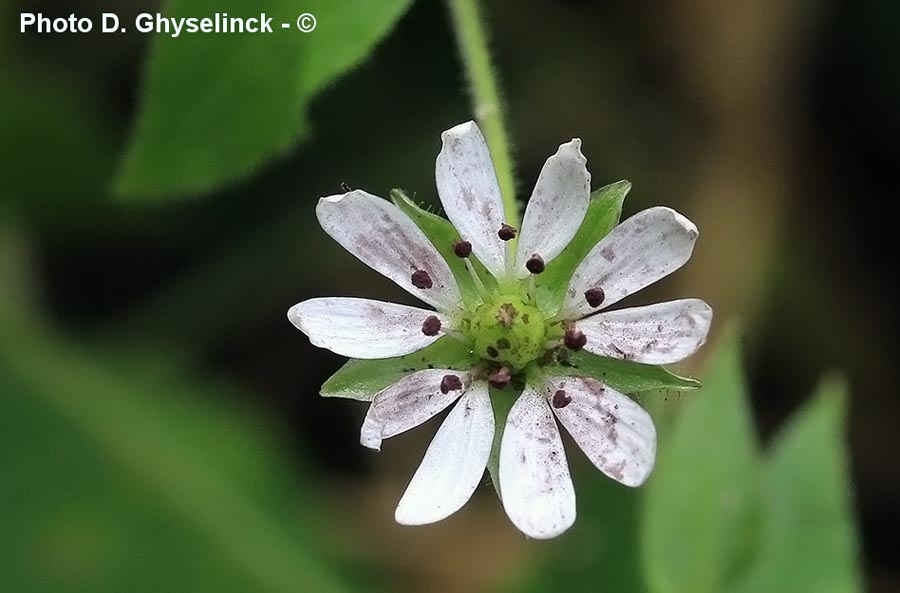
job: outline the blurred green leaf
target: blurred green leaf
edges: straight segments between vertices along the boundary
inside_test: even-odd
[[[269,0],[252,3],[235,3],[227,8],[230,17],[251,17],[263,11],[273,19],[273,34],[185,35],[175,39],[163,34],[155,36],[148,63],[140,113],[116,183],[118,193],[132,198],[155,199],[208,191],[248,175],[271,159],[286,152],[311,131],[305,115],[308,102],[331,81],[362,61],[408,8],[412,0],[311,0],[300,5],[289,0]],[[170,19],[213,14],[223,7],[214,0],[171,0],[165,13]],[[303,11],[314,14],[317,20],[317,28],[308,34],[298,31],[294,22]],[[280,23],[290,23],[292,28],[282,31]]]
[[[344,569],[326,551],[329,545],[314,488],[295,479],[305,471],[272,453],[277,449],[245,411],[222,398],[229,391],[221,385],[212,393],[180,381],[161,380],[149,372],[102,361],[66,344],[32,338],[17,341],[17,349],[6,349],[0,359],[0,460],[5,472],[0,504],[3,526],[0,549],[5,564],[4,584],[17,591],[144,591],[151,593],[164,590],[293,592],[300,590],[340,592],[353,590],[341,574]]]
[[[299,591],[352,592],[353,571],[337,558],[323,506],[308,470],[297,460],[289,461],[263,422],[239,401],[250,401],[226,385],[193,379],[170,370],[176,366],[123,351],[73,342],[34,319],[29,300],[15,290],[25,284],[22,245],[0,227],[0,276],[9,282],[10,290],[0,292],[0,464],[3,468],[3,487],[0,491],[0,545],[4,588],[15,591],[99,593],[181,591],[293,593]]]
[[[472,276],[467,269],[463,258],[456,256],[453,250],[453,244],[461,238],[455,228],[449,221],[418,206],[403,190],[395,189],[391,191],[391,200],[411,218],[429,239],[447,262],[457,281],[463,298],[467,306],[473,307],[482,302]],[[475,268],[479,276],[486,285],[491,286],[495,284],[493,278],[475,257],[470,257],[469,260]]]
[[[386,359],[372,360],[351,359],[323,384],[320,392],[322,396],[346,398],[369,402],[377,392],[412,372],[429,368],[442,368],[458,370],[468,370],[477,360],[468,346],[450,337],[445,336],[426,348],[404,356]]]
[[[861,590],[858,554],[852,514],[844,435],[845,386],[837,380],[826,381],[811,404],[782,431],[764,464],[760,459],[752,432],[738,344],[733,334],[720,347],[707,375],[705,389],[687,403],[674,423],[668,438],[661,438],[657,468],[646,490],[644,544],[645,567],[649,586],[654,593],[754,592],[795,593],[854,593]]]
[[[576,483],[578,517],[573,527],[551,545],[543,547],[538,557],[522,566],[513,582],[499,590],[509,593],[545,593],[555,591],[570,593],[642,593],[646,591],[641,570],[639,543],[639,492],[620,485],[602,475],[591,465],[574,458],[582,453],[576,448],[569,448],[568,455]]]
[[[622,393],[631,394],[656,390],[690,390],[700,388],[700,382],[695,379],[679,376],[661,366],[646,364],[600,356],[582,351],[568,354],[565,363],[556,363],[543,367],[545,373],[553,375],[570,375],[594,378]]]
[[[107,196],[105,184],[112,169],[114,146],[113,135],[94,96],[76,79],[69,81],[65,75],[53,78],[33,74],[14,77],[0,76],[0,139],[0,195],[24,205],[31,215],[42,220],[59,219],[70,225],[74,216],[77,220],[97,214],[85,205],[99,202]]]
[[[720,344],[704,379],[705,388],[689,398],[669,431],[661,434],[656,468],[645,489],[643,548],[647,584],[653,593],[721,593],[734,574],[744,568],[755,547],[760,462],[752,426],[737,334],[732,331]]]
[[[839,379],[824,381],[816,396],[782,431],[776,440],[764,471],[764,516],[760,552],[747,578],[740,580],[738,586],[728,589],[737,593],[751,593],[762,591],[773,593],[854,593],[862,590],[857,544],[853,518],[847,455],[845,443],[846,385]]]
[[[617,225],[620,219],[624,200],[631,188],[631,182],[622,180],[598,189],[591,196],[591,201],[585,218],[574,238],[562,253],[548,263],[544,272],[537,276],[535,282],[537,290],[536,299],[542,310],[549,315],[555,315],[562,303],[569,281],[577,266],[597,243]]]

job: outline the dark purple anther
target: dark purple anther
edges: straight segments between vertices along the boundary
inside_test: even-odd
[[[441,322],[439,318],[434,315],[429,315],[424,321],[422,325],[422,333],[427,336],[434,336],[438,334],[441,328]]]
[[[571,403],[572,399],[564,390],[560,389],[555,392],[552,398],[552,404],[554,408],[561,409],[565,407]]]
[[[504,366],[495,371],[488,376],[488,381],[491,386],[501,389],[505,387],[510,383],[512,376],[509,368]]]
[[[534,254],[526,261],[526,268],[530,273],[535,274],[539,274],[543,272],[545,268],[545,263],[542,257],[538,254]]]
[[[584,333],[572,326],[571,326],[566,329],[564,337],[564,343],[567,348],[574,351],[579,351],[585,346],[587,339]]]
[[[443,377],[440,386],[440,390],[442,394],[446,394],[452,391],[458,390],[462,388],[462,382],[457,375],[452,375],[448,374]]]
[[[504,222],[498,232],[498,237],[504,241],[508,241],[516,237],[517,229],[505,223]]]
[[[466,258],[470,256],[472,249],[471,243],[465,240],[460,239],[453,243],[453,250],[455,255],[461,258]]]
[[[593,308],[600,306],[603,302],[605,298],[605,294],[602,288],[598,287],[594,287],[587,290],[584,294],[586,300],[589,305]]]
[[[411,276],[411,281],[413,285],[417,288],[422,289],[429,289],[433,286],[433,282],[429,274],[424,270],[416,270]]]

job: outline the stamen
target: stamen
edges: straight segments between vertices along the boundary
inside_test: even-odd
[[[501,240],[505,241],[509,241],[516,237],[517,229],[505,223],[503,223],[498,231],[498,236]]]
[[[490,295],[470,260],[467,258],[463,261],[472,278],[477,291],[484,302],[490,301]]]
[[[594,287],[585,291],[584,295],[587,302],[593,309],[601,305],[605,298],[605,294],[602,288],[598,287]]]
[[[462,382],[458,376],[449,374],[442,377],[440,386],[440,390],[442,394],[446,394],[452,391],[458,390],[462,388]]]
[[[433,287],[433,282],[427,271],[423,270],[416,270],[411,276],[411,282],[416,288],[423,289],[429,289]]]
[[[509,368],[504,366],[503,366],[488,376],[488,381],[491,386],[500,389],[505,388],[510,383],[512,376]]]
[[[513,247],[513,243],[509,240],[505,240],[505,274],[507,278],[514,278],[515,251]]]
[[[579,351],[585,346],[587,339],[584,333],[573,326],[575,325],[571,325],[565,329],[564,342],[566,347],[574,351]]]
[[[353,190],[352,189],[346,182],[342,181],[340,183],[340,189],[345,193],[349,193]]]
[[[461,258],[467,258],[471,255],[472,249],[471,243],[465,240],[461,239],[454,242],[452,247],[455,255]]]
[[[429,315],[424,321],[422,325],[422,333],[427,336],[434,336],[438,334],[441,328],[441,322],[439,318],[434,315]]]
[[[552,404],[554,408],[561,409],[565,407],[571,403],[572,397],[567,394],[564,390],[560,389],[555,392],[552,398]]]
[[[535,253],[527,260],[526,264],[526,268],[530,273],[535,274],[539,274],[543,272],[545,268],[545,263],[543,259],[539,254]]]
[[[471,338],[466,334],[462,332],[453,329],[449,327],[442,327],[441,332],[444,336],[447,336],[454,339],[459,342],[465,344],[470,347],[473,345]]]

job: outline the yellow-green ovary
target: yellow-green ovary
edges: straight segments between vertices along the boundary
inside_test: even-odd
[[[546,338],[545,319],[537,307],[525,303],[518,296],[500,296],[492,303],[481,305],[476,309],[469,328],[474,342],[477,356],[505,364],[518,371],[543,354]]]

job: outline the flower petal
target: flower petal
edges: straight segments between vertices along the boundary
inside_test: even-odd
[[[404,432],[421,424],[440,412],[461,396],[467,388],[468,377],[463,373],[448,369],[427,369],[409,374],[376,394],[371,403],[361,429],[360,441],[362,445],[375,450],[380,450],[382,440]],[[446,375],[458,376],[462,382],[462,388],[441,393],[441,382]]]
[[[654,466],[656,450],[656,431],[649,414],[628,397],[592,379],[576,377],[547,377],[554,387],[547,395],[551,397],[556,390],[563,390],[571,400],[565,407],[552,408],[557,417],[592,463],[606,475],[627,486],[635,487],[644,483]]]
[[[421,300],[441,310],[451,310],[461,306],[461,298],[457,283],[447,263],[421,230],[401,211],[389,202],[363,191],[356,190],[345,194],[324,197],[319,200],[316,211],[320,224],[327,233],[357,258],[387,277]],[[420,270],[425,272],[430,280],[431,287],[417,288],[412,281],[413,274]]]
[[[525,277],[529,273],[525,266],[526,261],[534,254],[539,254],[546,264],[559,254],[574,237],[583,221],[590,202],[590,174],[586,167],[586,160],[581,151],[581,139],[575,139],[561,145],[556,154],[547,160],[538,179],[526,209],[517,249],[516,264],[519,277]]]
[[[506,220],[499,186],[488,147],[482,134],[475,122],[470,121],[451,128],[442,134],[442,148],[436,160],[436,182],[438,193],[446,215],[456,228],[462,238],[470,242],[474,253],[485,267],[496,277],[503,275],[506,268],[505,245],[498,236],[498,231]]]
[[[309,338],[313,345],[330,350],[340,355],[362,359],[379,359],[405,355],[430,345],[442,336],[439,332],[429,337],[423,333],[423,323],[431,315],[439,319],[442,327],[447,327],[448,321],[432,311],[398,304],[358,298],[313,298],[295,305],[288,312],[288,319]]]
[[[689,259],[699,232],[692,222],[672,209],[661,207],[655,207],[640,212],[623,222],[595,245],[575,271],[570,281],[563,308],[563,317],[570,319],[582,317],[596,310],[589,305],[585,297],[585,291],[596,287],[602,289],[605,298],[598,308],[607,307],[659,280],[683,266]]]
[[[395,513],[395,521],[405,525],[421,525],[439,521],[456,512],[467,502],[482,479],[490,453],[494,432],[494,419],[487,384],[479,380],[460,399],[441,426],[428,448],[424,458],[401,499]]]
[[[564,532],[573,524],[576,514],[575,495],[560,435],[546,399],[529,384],[510,410],[502,437],[499,459],[500,490],[504,507],[510,519],[520,531],[531,537],[541,539],[552,538]]]
[[[576,327],[584,333],[587,339],[584,349],[598,355],[650,364],[668,364],[680,361],[690,356],[704,344],[711,324],[713,310],[704,301],[697,299],[683,299],[640,307],[624,309],[597,314],[576,322]]]

